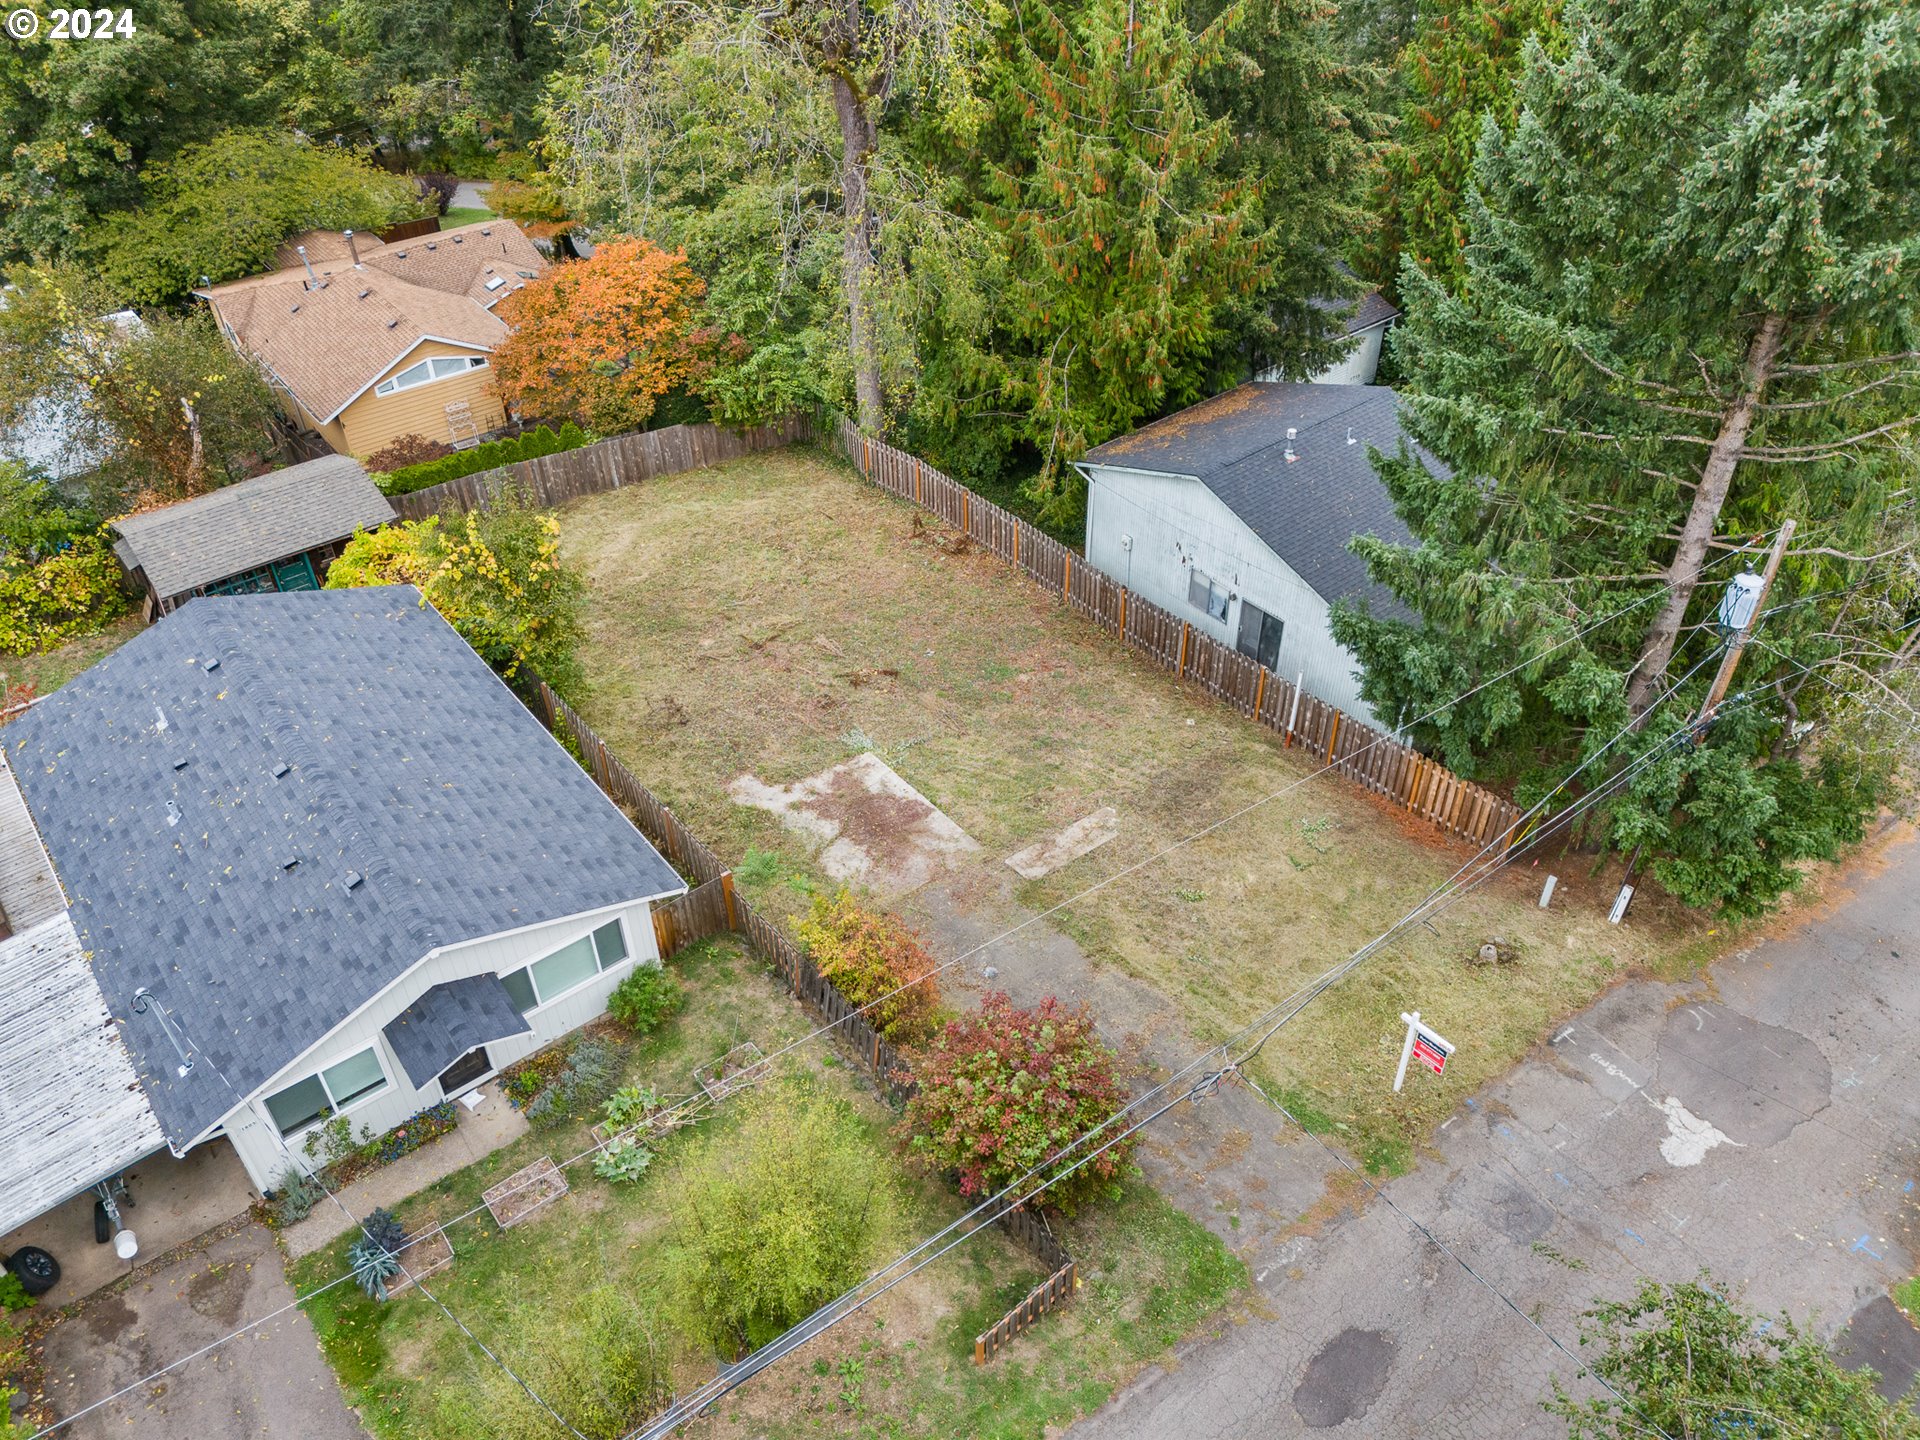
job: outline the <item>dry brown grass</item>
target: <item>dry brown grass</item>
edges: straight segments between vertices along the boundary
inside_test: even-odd
[[[819,771],[866,743],[983,844],[982,867],[1106,803],[1120,810],[1122,837],[1020,893],[1035,908],[1054,905],[1250,805],[1216,831],[1142,867],[1055,917],[1093,955],[1151,983],[1203,1039],[1225,1035],[1383,930],[1469,858],[1418,821],[1332,776],[1309,780],[1313,759],[1130,654],[1000,563],[978,553],[955,554],[914,525],[914,513],[816,452],[793,448],[588,499],[564,514],[564,553],[591,578],[588,719],[616,752],[725,855],[741,861],[756,902],[791,910],[818,879],[808,849],[766,814],[732,805],[724,787],[743,771],[780,785]],[[1586,860],[1572,856],[1502,875],[1350,977],[1270,1044],[1261,1064],[1316,1125],[1336,1129],[1373,1161],[1396,1165],[1460,1095],[1511,1065],[1550,1025],[1631,967],[1698,959],[1708,923],[1644,891],[1627,926],[1605,924],[1614,878],[1588,876]],[[1417,1007],[1461,1047],[1444,1083],[1416,1074],[1401,1098],[1388,1094],[1404,1009]],[[1493,933],[1520,947],[1514,966],[1470,968],[1464,958]],[[1534,905],[1547,867],[1563,872],[1552,911]]]

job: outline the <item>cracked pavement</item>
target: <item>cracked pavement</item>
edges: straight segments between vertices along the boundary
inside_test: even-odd
[[[1554,1437],[1565,1429],[1539,1407],[1556,1382],[1579,1395],[1578,1314],[1596,1297],[1626,1295],[1641,1276],[1686,1280],[1706,1268],[1763,1314],[1787,1309],[1850,1359],[1883,1370],[1882,1391],[1904,1391],[1920,1362],[1920,1337],[1885,1299],[1889,1286],[1920,1269],[1914,1226],[1920,1211],[1920,1081],[1912,1043],[1920,996],[1920,841],[1903,825],[1853,863],[1825,902],[1686,985],[1629,982],[1557,1028],[1526,1063],[1461,1104],[1419,1166],[1362,1203],[1309,1230],[1269,1225],[1232,1237],[1256,1278],[1248,1305],[1192,1339],[1069,1432],[1077,1440],[1249,1440],[1283,1436]],[[1236,1108],[1231,1124],[1255,1129],[1248,1152],[1293,1203],[1329,1171],[1326,1152],[1287,1133],[1282,1116]],[[1416,1232],[1407,1216],[1425,1225],[1511,1305]],[[1245,1188],[1246,1154],[1222,1184]],[[1218,1140],[1222,1122],[1186,1119]]]

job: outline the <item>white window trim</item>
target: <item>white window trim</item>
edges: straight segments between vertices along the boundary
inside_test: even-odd
[[[329,1101],[330,1113],[307,1123],[294,1131],[282,1133],[267,1103],[270,1096],[262,1093],[257,1103],[266,1123],[285,1145],[289,1145],[338,1116],[345,1115],[393,1091],[396,1087],[393,1071],[388,1063],[384,1045],[376,1041],[321,1065],[287,1084],[278,1086],[272,1093],[277,1095],[309,1079],[318,1079]],[[383,1081],[382,1086],[362,1094],[343,1108],[335,1104],[331,1090],[324,1077],[324,1072],[358,1056],[366,1050],[372,1050],[382,1071]]]
[[[459,378],[481,368],[489,368],[489,360],[484,356],[430,356],[418,361],[375,385],[374,393],[377,398],[383,398],[454,378]],[[432,374],[434,361],[443,359],[463,359],[467,361],[465,368],[447,375]],[[427,379],[400,384],[403,375],[422,366],[428,367]]]
[[[635,963],[638,958],[626,933],[623,915],[614,914],[609,922],[605,920],[546,952],[515,967],[508,974],[525,970],[536,997],[536,1004],[523,1014],[530,1017],[571,996],[598,980]],[[585,938],[590,942],[594,933],[609,923],[618,924],[626,954],[623,959],[603,968],[597,968],[595,974],[550,998],[543,998],[537,978],[533,974],[533,966]],[[597,948],[594,956],[598,965]]]

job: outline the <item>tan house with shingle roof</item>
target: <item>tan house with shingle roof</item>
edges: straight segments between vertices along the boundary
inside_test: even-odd
[[[320,433],[337,452],[364,457],[405,435],[417,435],[462,446],[504,427],[508,420],[493,383],[488,356],[508,331],[493,309],[502,298],[545,272],[549,262],[512,221],[496,219],[391,244],[349,232],[311,232],[288,241],[278,257],[290,263],[278,271],[200,290],[235,350],[261,363],[291,419]]]

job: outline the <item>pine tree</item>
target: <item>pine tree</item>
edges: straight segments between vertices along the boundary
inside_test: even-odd
[[[1411,433],[1451,468],[1438,479],[1403,455],[1382,460],[1382,475],[1421,543],[1417,550],[1360,542],[1377,576],[1423,614],[1419,629],[1344,610],[1335,631],[1363,657],[1368,700],[1385,716],[1414,714],[1529,655],[1537,663],[1419,727],[1455,766],[1530,779],[1636,725],[1611,756],[1646,760],[1607,813],[1606,839],[1652,851],[1657,879],[1688,901],[1754,910],[1793,882],[1795,861],[1828,854],[1854,834],[1886,778],[1886,760],[1847,743],[1836,692],[1900,694],[1911,673],[1914,521],[1901,442],[1920,417],[1920,323],[1911,270],[1920,258],[1920,14],[1891,0],[1620,0],[1573,0],[1564,59],[1531,41],[1512,134],[1484,125],[1469,203],[1465,294],[1456,295],[1408,259],[1400,272],[1409,318],[1395,342],[1408,382]],[[1671,726],[1699,701],[1715,638],[1708,624],[1732,555],[1792,515],[1802,526],[1778,590],[1783,603],[1743,662],[1741,692],[1700,745],[1668,743]],[[1619,619],[1571,642],[1583,624],[1620,610]]]

